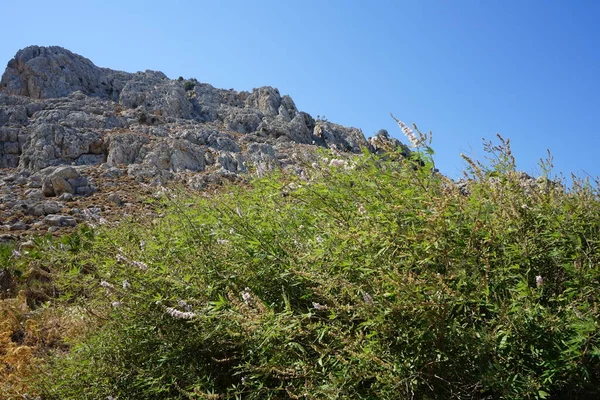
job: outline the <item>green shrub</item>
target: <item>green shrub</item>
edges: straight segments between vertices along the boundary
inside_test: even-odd
[[[194,89],[195,85],[196,85],[194,81],[188,80],[186,80],[183,85],[185,91],[190,91]]]
[[[48,250],[44,258],[53,271],[64,302],[80,303],[96,316],[98,327],[89,337],[52,356],[37,384],[45,399],[117,398],[122,399],[229,398],[233,399],[340,398],[384,399],[597,397],[600,372],[598,339],[600,258],[600,206],[597,188],[576,182],[571,190],[544,180],[533,183],[517,172],[507,140],[486,147],[495,160],[489,166],[469,160],[471,179],[464,189],[434,171],[431,148],[425,146],[409,160],[396,153],[378,157],[368,154],[321,165],[306,181],[281,172],[245,186],[226,186],[214,197],[174,191],[165,199],[166,217],[154,224],[133,223],[80,236],[69,252]]]

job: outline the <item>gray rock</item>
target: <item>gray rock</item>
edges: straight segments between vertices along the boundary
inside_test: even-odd
[[[17,205],[14,207],[18,207],[27,215],[38,216],[42,216],[50,214],[54,214],[59,213],[62,209],[62,204],[57,202],[49,201],[38,201],[36,202],[24,202]]]
[[[257,89],[253,89],[252,93],[248,97],[245,102],[246,107],[258,110],[261,113],[266,116],[274,117],[278,115],[282,100],[278,89],[270,87],[262,87]]]
[[[17,167],[22,150],[22,146],[19,140],[19,127],[0,126],[0,168],[13,168]],[[2,111],[0,107],[0,116]]]
[[[233,107],[224,105],[219,108],[218,113],[219,119],[223,121],[224,126],[229,130],[241,133],[249,133],[257,131],[257,130],[261,123],[262,119],[262,114],[255,110]]]
[[[42,191],[46,197],[59,196],[66,194],[74,195],[74,194],[86,196],[91,194],[96,190],[93,186],[89,184],[88,179],[80,174],[75,167],[63,167],[53,168],[52,167],[40,172],[45,175],[42,181]]]
[[[42,181],[42,189],[46,197],[59,196],[64,193],[75,194],[74,186],[68,181],[80,177],[78,172],[72,167],[63,167],[52,170]]]
[[[68,193],[63,193],[57,198],[61,201],[72,201],[74,200],[74,196],[72,194]]]
[[[134,163],[141,162],[147,151],[146,145],[150,144],[150,140],[145,136],[137,134],[119,134],[108,137],[108,146],[107,165],[114,167],[118,165],[128,165]]]
[[[121,206],[123,205],[123,201],[119,195],[115,193],[111,193],[107,198],[109,201],[117,205],[117,206]]]
[[[135,177],[137,181],[144,182],[148,182],[153,185],[163,185],[173,179],[173,174],[168,170],[162,169],[155,165],[141,164],[132,164],[128,166],[127,172],[129,176]]]
[[[361,130],[354,128],[349,128],[326,121],[317,121],[314,130],[314,136],[324,141],[327,147],[342,151],[346,151],[354,153],[360,153],[362,148],[368,148],[368,144]]]
[[[299,111],[291,98],[270,87],[262,87],[249,92],[221,89],[193,80],[173,81],[161,72],[151,71],[128,73],[97,67],[89,60],[59,47],[42,47],[32,46],[18,52],[10,62],[0,82],[0,177],[0,212],[19,212],[39,218],[29,226],[38,229],[44,215],[53,229],[72,222],[59,219],[61,214],[72,213],[60,203],[46,201],[49,196],[65,202],[95,193],[97,184],[107,191],[121,191],[123,182],[131,182],[125,173],[140,182],[161,185],[176,179],[198,189],[221,182],[243,180],[246,173],[261,175],[275,168],[287,169],[302,176],[306,166],[317,160],[316,146],[328,147],[341,152],[360,152],[364,146],[375,152],[384,152],[399,145],[397,140],[381,134],[367,143],[360,130],[313,119],[309,114]],[[122,205],[120,197],[115,194],[108,201]],[[9,172],[3,173],[4,168],[14,169]]]
[[[9,230],[11,231],[26,230],[28,229],[28,225],[21,221],[18,221],[10,226]]]
[[[130,78],[130,74],[98,68],[88,59],[56,46],[47,47],[31,46],[17,52],[16,57],[10,60],[0,82],[0,87],[6,93],[15,95],[26,96],[36,99],[63,97],[73,92],[78,91],[91,95],[107,98],[116,98],[122,87],[124,82]]]
[[[27,189],[24,194],[25,194],[25,198],[28,200],[40,200],[44,199],[45,196],[42,190],[34,188],[32,189]]]
[[[193,108],[192,104],[187,99],[184,88],[176,82],[169,80],[162,72],[148,71],[135,73],[133,78],[127,82],[120,95],[119,103],[124,106],[130,108],[142,107],[149,112],[157,115],[174,117],[179,118],[190,118]]]
[[[77,223],[74,217],[66,215],[54,214],[50,214],[45,217],[43,221],[47,225],[53,227],[57,227],[76,226]]]
[[[103,141],[101,137],[98,133],[87,131],[83,132],[56,124],[43,122],[34,126],[24,146],[19,165],[22,168],[35,171],[51,166],[74,162],[76,159],[85,154],[98,151],[97,148],[102,146]]]
[[[109,167],[105,173],[104,171],[104,176],[108,178],[116,178],[120,177],[124,175],[124,171],[118,168],[114,167]]]

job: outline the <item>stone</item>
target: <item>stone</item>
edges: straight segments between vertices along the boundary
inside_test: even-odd
[[[68,193],[63,193],[57,198],[61,201],[72,201],[74,200],[74,196],[72,194]]]
[[[76,220],[72,216],[56,214],[50,214],[45,217],[43,221],[46,225],[51,226],[57,227],[76,226],[77,224]]]
[[[107,200],[117,205],[117,206],[121,206],[123,205],[123,201],[119,195],[115,193],[111,193],[107,198]]]
[[[115,167],[109,167],[104,174],[105,177],[110,178],[117,178],[123,176],[124,174],[123,170],[120,169]]]
[[[75,194],[85,196],[92,194],[96,190],[93,186],[89,184],[88,179],[80,174],[74,167],[61,167],[55,168],[51,167],[40,172],[45,175],[42,181],[42,191],[46,197],[60,196],[64,194],[75,195]]]
[[[11,225],[9,229],[11,231],[15,231],[24,230],[28,229],[28,225],[21,221],[20,221]]]

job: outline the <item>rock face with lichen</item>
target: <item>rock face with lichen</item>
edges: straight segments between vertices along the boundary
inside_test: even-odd
[[[3,182],[0,186],[0,226],[21,228],[28,223],[6,223],[14,207],[23,210],[37,209],[40,215],[56,215],[56,207],[47,207],[52,213],[45,212],[43,201],[67,200],[98,194],[99,178],[109,173],[111,179],[128,178],[139,184],[160,185],[175,179],[196,189],[217,181],[242,179],[248,173],[260,174],[275,168],[285,168],[301,174],[317,157],[317,147],[329,148],[342,153],[359,153],[364,147],[376,152],[384,142],[396,146],[385,134],[369,144],[360,130],[316,119],[298,109],[292,99],[271,87],[261,87],[250,92],[219,89],[196,80],[172,79],[157,71],[130,73],[97,67],[89,60],[60,47],[31,46],[19,51],[9,62],[0,82],[0,165]],[[22,188],[22,198],[16,198],[17,188]],[[61,203],[66,212],[72,209]]]

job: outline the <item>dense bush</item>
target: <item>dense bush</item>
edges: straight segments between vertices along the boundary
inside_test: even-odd
[[[597,398],[600,373],[598,334],[600,274],[600,206],[596,187],[576,181],[570,189],[544,178],[534,181],[517,172],[507,142],[486,146],[493,160],[488,166],[469,160],[470,179],[460,186],[435,172],[429,146],[407,159],[398,154],[327,160],[305,180],[281,173],[242,186],[229,186],[210,196],[171,191],[164,201],[165,217],[150,223],[130,222],[115,229],[85,230],[48,249],[35,262],[54,273],[53,288],[58,294],[50,305],[87,310],[93,332],[46,358],[34,387],[47,399],[100,399],[229,398],[233,399],[338,398],[376,399],[421,398]]]

